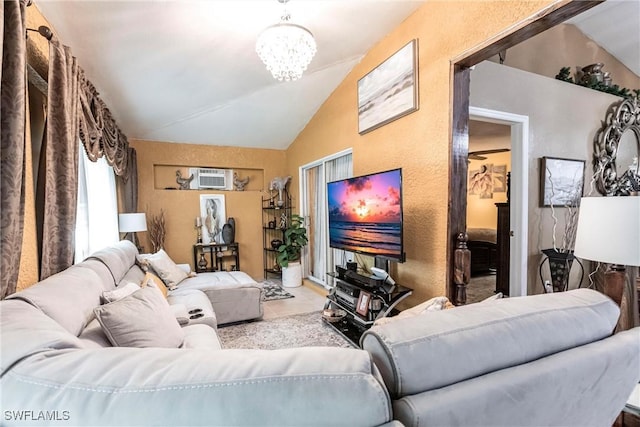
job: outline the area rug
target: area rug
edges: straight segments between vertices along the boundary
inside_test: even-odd
[[[293,298],[295,296],[284,290],[284,288],[280,284],[270,280],[266,280],[261,283],[263,288],[262,295],[262,301],[266,301],[277,300],[282,299]]]
[[[340,347],[349,348],[354,346],[321,319],[321,312],[313,312],[265,320],[222,327],[218,328],[218,336],[224,349],[234,348],[249,349],[275,349],[319,346]]]

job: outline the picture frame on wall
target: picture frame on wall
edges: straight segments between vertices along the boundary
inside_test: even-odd
[[[364,134],[406,115],[418,110],[419,106],[418,99],[418,39],[413,39],[387,59],[359,80],[357,85],[358,101],[358,114],[359,134]]]
[[[585,160],[550,157],[541,157],[540,166],[540,207],[559,207],[578,206],[583,193],[585,169]]]
[[[368,313],[369,307],[369,302],[371,298],[371,294],[365,291],[361,290],[359,295],[358,302],[357,300],[356,312],[361,315],[366,317]]]
[[[215,243],[224,243],[222,239],[222,228],[226,222],[225,203],[225,199],[224,195],[214,194],[209,194],[207,195],[200,195],[200,214],[202,218],[203,229],[202,232],[202,239],[204,244]]]

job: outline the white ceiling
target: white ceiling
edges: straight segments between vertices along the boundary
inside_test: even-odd
[[[279,21],[283,8],[276,0],[82,1],[36,0],[37,6],[49,21],[62,41],[69,46],[111,110],[121,128],[129,138],[188,143],[282,149],[288,147],[326,99],[367,51],[427,0],[291,0],[287,6],[293,22],[306,26],[315,36],[319,51],[300,81],[279,83],[268,73],[255,52],[255,39],[264,28]],[[640,8],[639,0],[610,0],[569,21],[640,75],[640,34],[637,30]],[[357,102],[354,88],[354,109]]]
[[[68,45],[114,115],[120,127],[129,138],[189,143],[284,149],[292,142],[325,100],[370,48],[404,20],[425,1],[387,0],[292,0],[287,6],[293,22],[307,27],[316,37],[318,52],[301,80],[280,83],[272,78],[255,52],[255,41],[259,33],[268,26],[279,22],[284,7],[275,0],[185,1],[68,1],[36,0],[37,6],[54,28],[62,42]]]
[[[634,73],[640,76],[640,0],[608,0],[607,1],[567,21],[580,29],[586,36],[590,38],[629,68]]]

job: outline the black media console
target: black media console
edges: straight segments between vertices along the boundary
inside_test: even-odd
[[[346,317],[337,322],[324,321],[331,326],[343,336],[358,347],[360,338],[365,331],[371,327],[376,319],[386,317],[394,313],[396,305],[412,293],[412,289],[397,284],[391,285],[376,277],[339,268],[337,273],[327,273],[333,280],[333,287],[326,300],[324,308],[341,308],[347,312]]]

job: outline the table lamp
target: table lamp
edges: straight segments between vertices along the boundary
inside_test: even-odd
[[[139,246],[137,237],[135,232],[147,231],[146,214],[144,213],[126,213],[122,214],[119,214],[119,232],[126,233],[124,237],[126,239],[128,234],[131,233],[132,237],[132,241],[141,253],[143,249]]]
[[[581,199],[574,254],[578,257],[589,260],[612,264],[604,277],[604,293],[620,305],[626,278],[625,266],[640,266],[640,196],[621,196],[617,197],[590,197]]]

